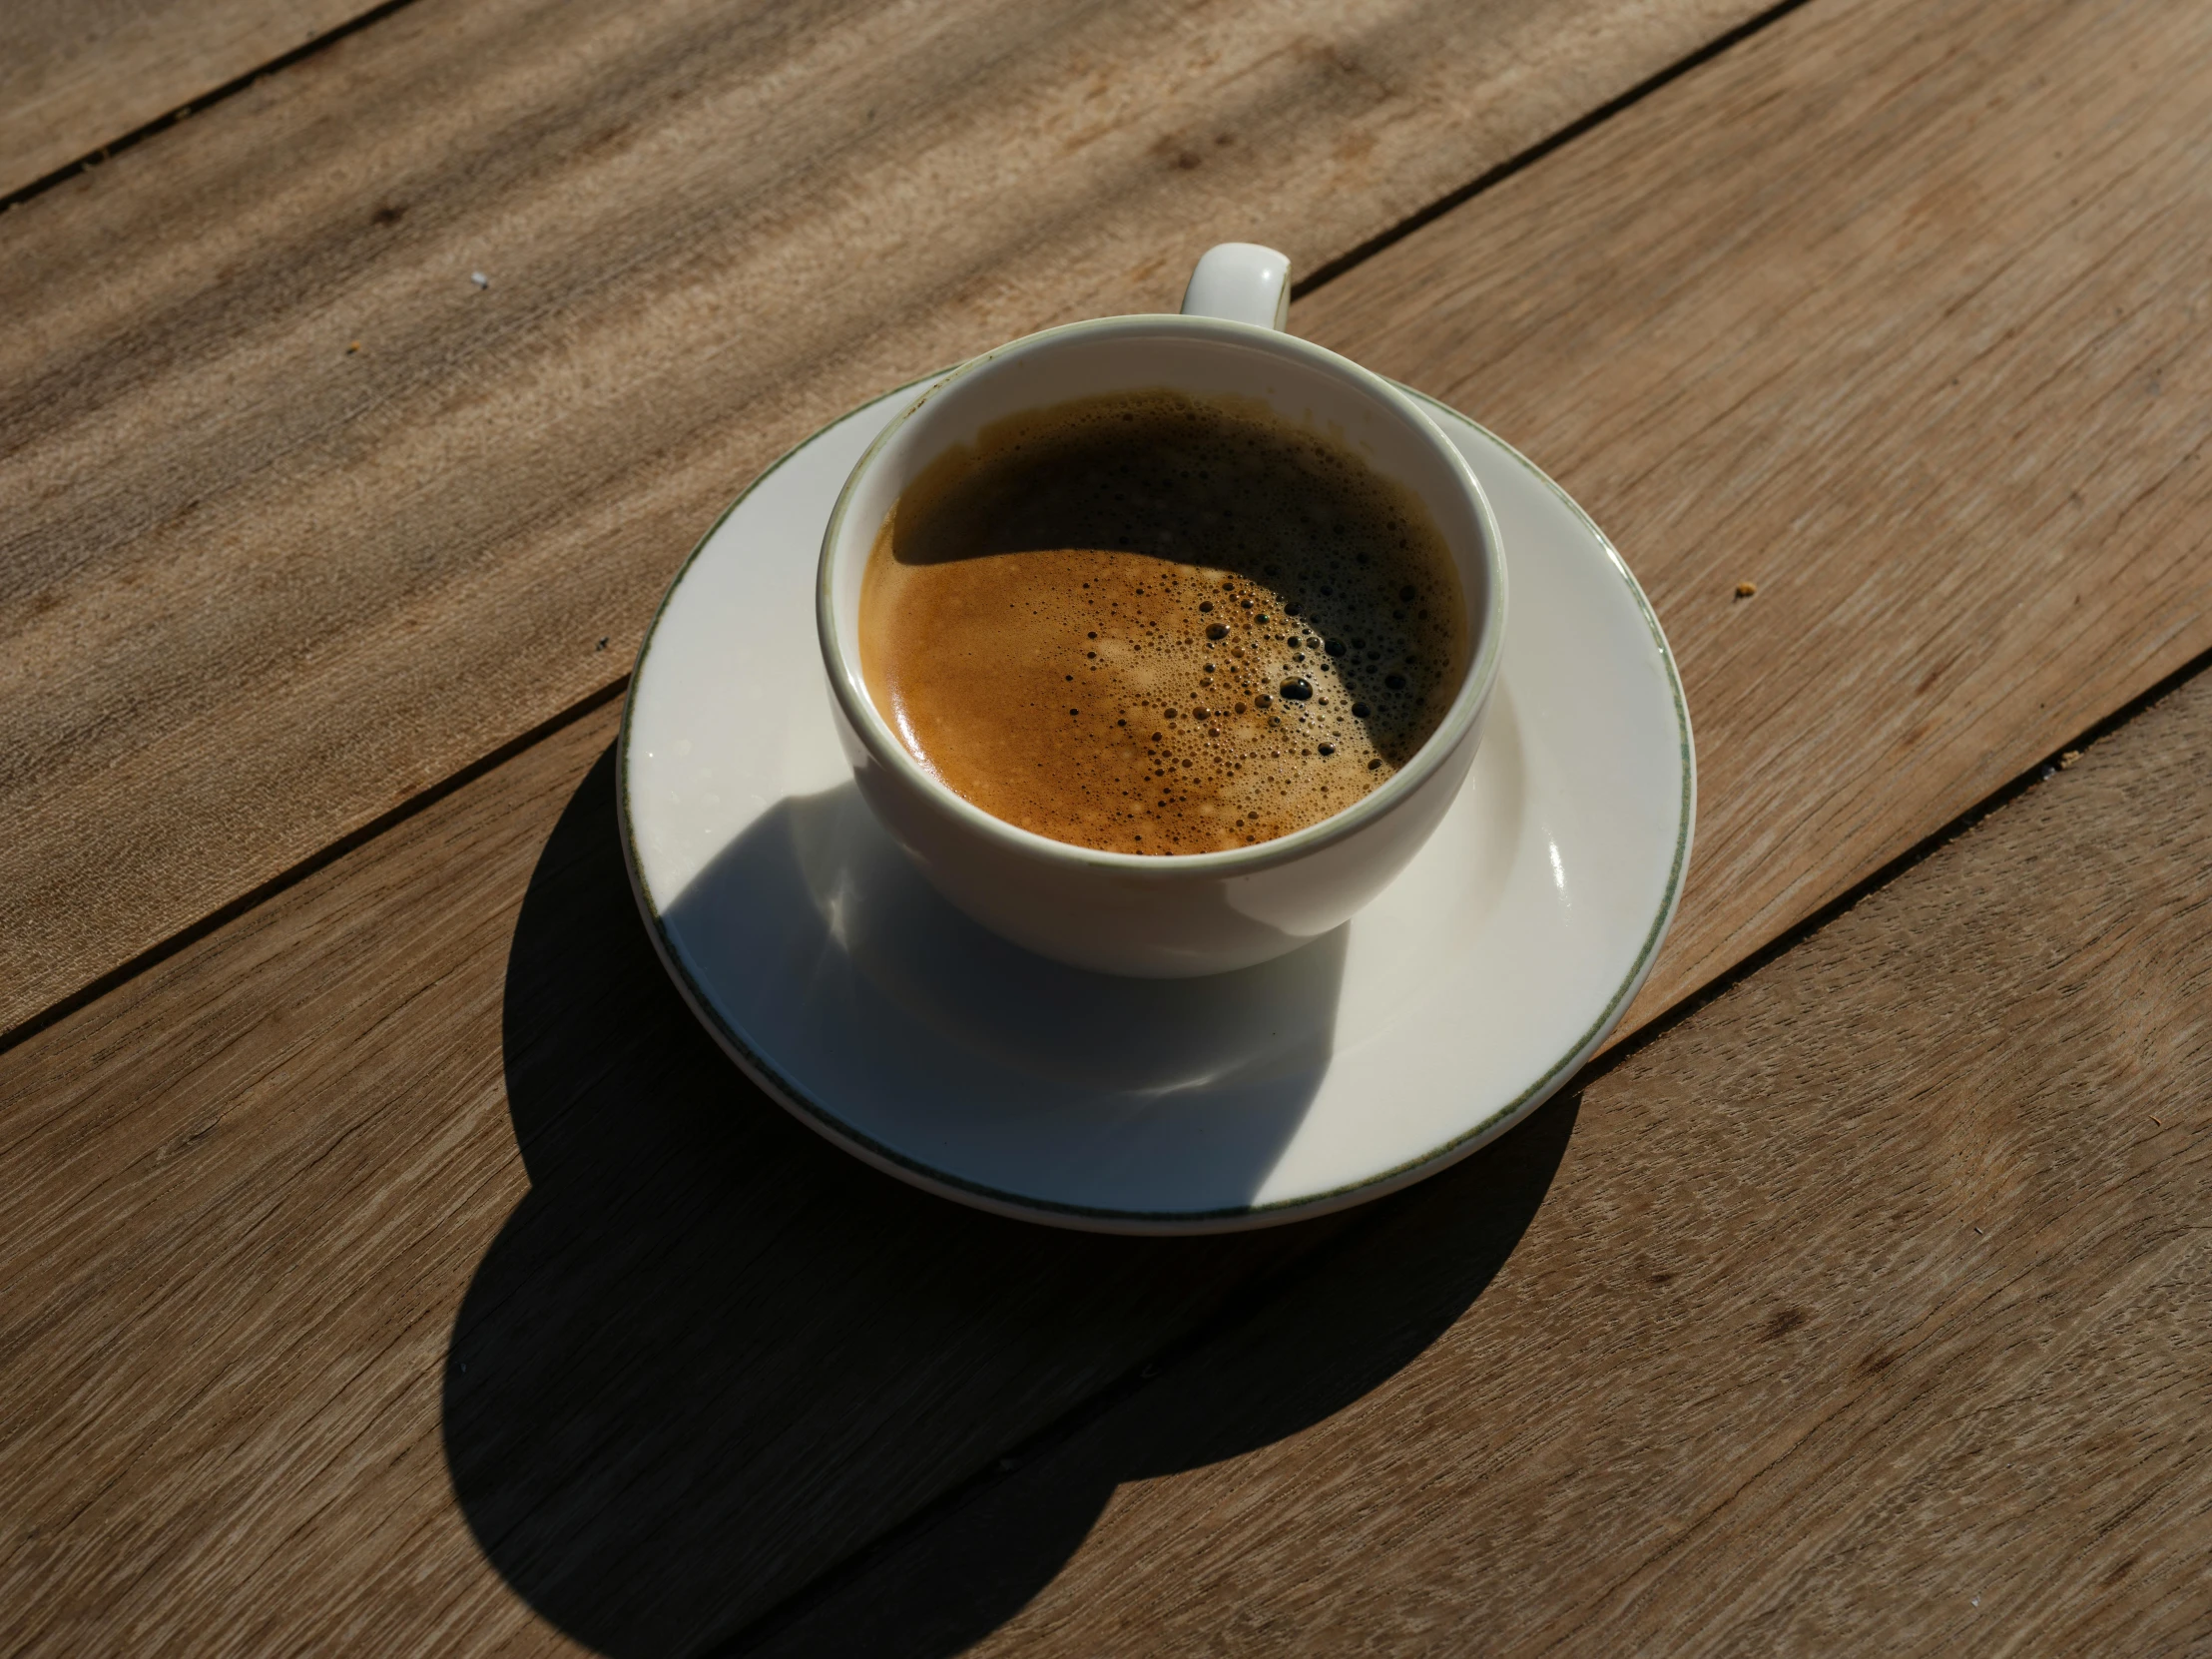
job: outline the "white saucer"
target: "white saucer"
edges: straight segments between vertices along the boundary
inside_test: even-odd
[[[1032,957],[973,924],[934,893],[861,806],[836,739],[813,624],[820,537],[844,478],[876,431],[936,377],[876,399],[815,435],[763,475],[711,530],[674,582],[641,652],[622,731],[621,806],[631,877],[657,948],[693,1009],[743,1069],[818,1131],[898,1178],[987,1210],[1101,1232],[1197,1233],[1263,1226],[1353,1205],[1419,1179],[1497,1136],[1560,1086],[1609,1032],[1647,973],[1676,905],[1692,836],[1695,767],[1685,704],[1668,647],[1640,589],[1592,521],[1523,457],[1461,415],[1423,400],[1482,481],[1500,523],[1509,571],[1508,640],[1490,725],[1465,791],[1429,843],[1380,900],[1331,935],[1272,964],[1202,980],[1144,981],[1089,974]]]

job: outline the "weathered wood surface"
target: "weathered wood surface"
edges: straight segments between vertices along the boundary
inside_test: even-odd
[[[1210,1242],[1110,1241],[989,1218],[903,1188],[821,1141],[748,1085],[698,1028],[651,954],[623,873],[612,808],[612,709],[592,715],[0,1057],[0,1603],[26,1651],[488,1651],[563,1645],[547,1619],[615,1655],[687,1652],[736,1628],[1193,1326],[1254,1276],[1311,1248],[1339,1223]]]
[[[1172,306],[1196,253],[1225,236],[1275,241],[1307,271],[1356,247],[1707,42],[1758,0],[1358,0],[1219,5],[1087,0],[734,6],[720,0],[581,7],[558,0],[421,0],[0,218],[0,1030],[20,1022],[617,678],[671,573],[726,500],[782,448],[860,399],[1024,329],[1098,311]]]
[[[736,1629],[969,1472],[1078,1403],[1134,1384],[1145,1357],[1234,1308],[1258,1275],[1287,1271],[1338,1236],[1330,1227],[1197,1246],[1072,1239],[991,1221],[907,1193],[816,1143],[748,1090],[694,1029],[649,956],[624,890],[614,847],[604,769],[578,787],[607,740],[611,711],[579,723],[0,1058],[0,1598],[19,1627],[54,1652],[108,1645],[294,1648],[322,1643],[477,1651],[562,1645],[558,1629],[613,1653],[658,1653]],[[1976,1094],[1947,1072],[1907,1084],[1910,1111],[1874,1115],[1869,1035],[1896,1020],[1898,1052],[1939,1059],[1945,1007],[1986,1020],[1973,1086],[2028,1078],[2031,1058],[2082,1101],[2137,1098],[2201,1062],[2198,1028],[2165,1016],[2203,1003],[2202,964],[2186,955],[2187,904],[2159,899],[2174,866],[2203,870],[2201,834],[2156,816],[2167,797],[2132,784],[2127,810],[2169,830],[2149,847],[2107,831],[2103,864],[2114,882],[2132,870],[2144,886],[2125,926],[2051,992],[2051,981],[2001,977],[2049,965],[2070,945],[2029,899],[2055,887],[2048,862],[2030,882],[1914,913],[1884,937],[1922,951],[1934,982],[1847,974],[1816,979],[1766,1024],[1727,1024],[1765,1008],[1777,966],[1601,1082],[1586,1102],[1542,1115],[1445,1182],[1337,1227],[1369,1230],[1359,1249],[1283,1303],[1309,1347],[1288,1396],[1201,1357],[1192,1413],[1140,1444],[1158,1462],[1079,1465],[1019,1516],[1021,1548],[961,1556],[959,1540],[932,1525],[911,1546],[969,1566],[982,1593],[952,1610],[907,1596],[898,1557],[876,1567],[905,1632],[980,1635],[1032,1592],[1073,1550],[1117,1480],[1216,1460],[1254,1444],[1284,1445],[1222,1466],[1255,1479],[1253,1516],[1283,1518],[1301,1450],[1345,1426],[1381,1421],[1407,1447],[1458,1422],[1451,1414],[1497,1396],[1493,1379],[1550,1355],[1541,1405],[1568,1414],[1556,1439],[1513,1439],[1513,1422],[1454,1488],[1428,1487],[1400,1461],[1381,1464],[1393,1483],[1359,1490],[1343,1468],[1317,1505],[1347,1530],[1444,1514],[1465,1482],[1497,1469],[1585,1502],[1550,1533],[1555,1553],[1577,1538],[1633,1553],[1709,1488],[1694,1486],[1709,1469],[1759,1467],[1816,1408],[1791,1392],[1834,1358],[1818,1344],[1914,1330],[1913,1310],[1936,1337],[1871,1377],[1922,1378],[1929,1413],[1971,1385],[1977,1363],[2003,1387],[2022,1378],[2034,1342],[2079,1339],[2049,1385],[2147,1387],[2158,1364],[2185,1393],[2202,1369],[2185,1349],[2126,1351],[2093,1321],[2049,1337],[2033,1321],[2094,1300],[2102,1211],[2084,1208],[2043,1256],[2071,1275],[2042,1303],[1981,1280],[2014,1258],[1892,1250],[1897,1236],[1936,1240],[1939,1207],[1960,1195],[2018,1220],[2003,1247],[2032,1250],[2023,1230],[2043,1225],[2040,1211],[2091,1191],[2108,1148],[2050,1138],[2100,1123],[2019,1108],[1999,1093]],[[1222,1557],[1201,1557],[1211,1527],[1226,1539],[1245,1516],[1195,1508],[1199,1533],[1119,1529],[1123,1507],[1110,1510],[1093,1555],[1010,1631],[1079,1645],[1068,1619],[1096,1616],[1136,1645],[1147,1628],[1164,1642],[1204,1607],[1166,1597],[1148,1628],[1118,1586],[1154,1551],[1241,1589]],[[1830,133],[1860,132],[1866,113],[1963,54],[2025,6],[1972,14],[1930,8],[1950,36],[1913,36],[1919,54],[1889,52],[1896,19],[1881,9],[1815,6],[1785,24],[1828,44],[1829,82],[1856,99]],[[1415,1585],[1398,1599],[1441,1629],[1465,1609],[1417,1600],[1424,1559],[1441,1598],[1469,1590],[1466,1560],[1539,1587],[1552,1556],[1515,1555],[1516,1535],[1453,1556],[1449,1530],[1406,1535],[1405,1578],[1389,1579],[1373,1553],[1378,1598],[1386,1582]],[[1612,1360],[1654,1398],[1709,1385],[1713,1415],[1690,1457],[1663,1441],[1656,1417],[1617,1418],[1623,1396],[1571,1387]],[[1681,82],[1734,90],[1705,117],[1659,97],[1667,125],[1645,131],[1684,151],[1757,119],[1761,102],[1729,79],[1746,59],[1732,54]],[[2082,441],[2114,466],[2171,441],[2169,404],[2094,400]],[[1793,657],[1769,637],[1728,654],[1731,635],[1713,631],[1715,668],[1694,694],[1724,710],[1758,707],[1758,676],[1792,672]],[[1626,506],[1659,516],[1646,531],[1738,579],[1698,536],[1700,481],[1724,491],[1728,478],[1703,478],[1695,445],[1681,458],[1683,493],[1661,510],[1620,482]],[[1757,262],[1717,267],[1686,252],[1672,276],[1661,261],[1642,269],[1640,316],[1675,325],[1647,302],[1671,281],[1756,287],[1780,261],[1754,242]],[[2138,273],[2115,293],[2141,299],[2143,338],[2178,342],[2167,385],[2184,380],[2194,312]],[[1773,470],[1844,459],[1791,448],[1793,424],[1817,426],[1831,408],[1837,367],[1802,385],[1805,407],[1772,416]],[[2144,1629],[2176,1629],[2156,1545],[2114,1580]],[[2139,201],[2164,201],[2159,149],[2175,112],[2153,113],[2099,141],[2147,134],[2127,182]],[[445,670],[389,654],[389,637],[330,635],[322,646],[359,676]],[[1950,606],[1990,578],[1996,554],[1969,538],[1966,562],[1929,565],[1928,580]],[[2084,1459],[2128,1470],[2133,1452],[2165,1455],[2156,1423],[2123,1444],[2069,1443],[2066,1479],[2079,1484]],[[2195,602],[2188,525],[2165,521],[2144,544],[2174,565],[2170,591],[2177,608]],[[1779,774],[1720,771],[1735,790],[1805,789],[1831,759],[1820,752],[1787,754]],[[2161,53],[2140,51],[2133,85],[2172,92],[2193,39],[2180,19]],[[1700,706],[1709,847],[1729,810],[1714,768],[1728,731]],[[1924,1175],[1893,1190],[1885,1165],[1850,1137],[1877,1115],[1901,1157],[1919,1151]],[[1817,346],[1775,322],[1746,371],[1787,377]],[[1214,1502],[1222,1470],[1130,1490],[1117,1504]],[[1725,1533],[1734,1548],[1688,1586],[1733,1594],[1738,1557],[1750,1560],[1774,1529]],[[2155,667],[2134,612],[2099,616],[2105,653]],[[1999,109],[1982,123],[2062,135],[2088,118],[2055,92],[2037,124]],[[1836,169],[1761,177],[1748,209],[1781,194],[1834,192]],[[1830,1045],[1853,1039],[1839,1081],[1782,1040],[1802,1026]],[[2140,1202],[2183,1204],[2186,1186],[2145,1145]],[[1584,1184],[1573,1201],[1546,1201],[1535,1236],[1507,1259],[1565,1155]],[[1686,932],[1743,939],[1704,918],[1737,900],[1718,885],[1701,886],[1684,914]],[[1666,1247],[1636,1284],[1604,1289],[1615,1246]],[[1585,386],[1582,418],[1623,440],[1639,428],[1631,405],[1607,405]],[[1619,1618],[1696,1599],[1624,1580]],[[2029,998],[2038,1022],[2024,1034],[2002,1023],[1987,983]],[[1929,166],[1995,167],[2006,153],[1929,143]],[[424,552],[423,616],[466,584]],[[1349,303],[1329,296],[1302,309],[1317,333],[1360,325]],[[1946,1348],[1967,1307],[2024,1321]],[[2100,774],[2085,764],[1998,821],[2057,802]],[[1481,1346],[1494,1318],[1519,1309],[1528,1352]],[[2080,85],[2111,92],[2108,65],[2086,44],[2066,64]],[[2197,1510],[2153,1500],[2112,1535],[2160,1517],[2183,1537]],[[1868,1482],[1863,1468],[1826,1487],[1816,1475],[1789,1490],[1847,1503]],[[1880,1529],[1804,1532],[1805,1558],[1847,1536],[1868,1560]],[[1757,1135],[1798,1133],[1794,1161],[1759,1165]],[[1801,687],[1786,703],[1862,696],[1864,679]],[[1728,1440],[1738,1414],[1776,1418],[1748,1454]],[[1786,1484],[1798,1469],[1844,1465],[1830,1441],[1806,1441],[1813,1463],[1788,1464],[1774,1477]],[[1581,1327],[1553,1317],[1573,1294],[1616,1322]],[[2016,922],[2042,953],[2006,955],[1988,929]],[[469,601],[491,615],[532,599],[490,584]],[[1929,812],[1939,783],[1910,789],[1880,809]],[[1227,1377],[1236,1407],[1208,1420],[1206,1379]],[[2066,319],[2066,294],[1992,326]],[[1543,456],[1543,445],[1477,396],[1463,399]],[[2070,1004],[2094,1026],[2066,1071]],[[179,727],[194,742],[221,727],[220,710],[202,709]],[[1695,620],[1671,597],[1669,621],[1687,661]],[[2185,788],[2196,749],[2164,752],[2174,790]],[[1233,1353],[1257,1352],[1272,1378],[1265,1315]],[[1682,594],[1703,596],[1692,575],[1669,577],[1634,545],[1647,580],[1679,580]],[[1266,1630],[1259,1602],[1241,1602],[1233,1635]],[[1678,1306],[1633,1301],[1671,1272]],[[1600,175],[1560,189],[1587,216]],[[1939,924],[1982,918],[1964,945],[1945,944]],[[1722,611],[1715,630],[1749,625],[1760,601]],[[303,682],[259,669],[266,692],[291,697]],[[1876,1266],[1922,1267],[1898,1282],[1849,1277]],[[856,1605],[852,1585],[831,1590],[816,1616]],[[1671,1177],[1680,1201],[1655,1211],[1651,1182]],[[1522,176],[1580,164],[1581,142]],[[1346,1620],[1380,1605],[1339,1586]],[[1721,1094],[1680,1093],[1670,1077],[1696,1074]],[[1750,1487],[1770,1520],[1789,1493]],[[589,583],[593,575],[546,566],[548,584]],[[1892,142],[1944,136],[1933,125],[1892,131]],[[278,701],[287,721],[308,721],[316,705]],[[2035,32],[2014,44],[2032,56],[2058,38]],[[1297,1603],[1288,1576],[1257,1594]],[[1701,1349],[1686,1341],[1708,1315],[1716,1336]],[[2152,491],[2135,509],[2155,518],[2171,509]],[[137,568],[141,582],[183,581],[159,566]],[[220,361],[224,343],[213,334],[190,349]],[[340,475],[287,474],[327,492]],[[1727,401],[1709,386],[1703,431]],[[1856,1024],[1825,1011],[1859,997]],[[1993,840],[1993,830],[1945,857],[1965,857]],[[1528,1264],[1554,1263],[1540,1286],[1527,1283]],[[1601,1447],[1563,1478],[1577,1446]],[[2112,522],[2122,542],[2136,532],[2131,514]],[[1078,1427],[1066,1456],[1097,1444]],[[1917,1514],[1907,1487],[1889,1513]],[[1726,1111],[1724,1083],[1752,1104]],[[1745,1265],[1730,1283],[1709,1260]],[[1862,372],[1879,380],[1885,359],[1870,354]],[[239,649],[262,649],[242,618]],[[1482,1284],[1503,1262],[1507,1273],[1489,1295]],[[165,689],[189,701],[190,674]],[[2047,1097],[2022,1081],[2032,1106]]]
[[[1685,910],[1631,1026],[1711,978],[2212,645],[2212,8],[2182,0],[2114,8],[1881,0],[1807,7],[1322,290],[1297,313],[1302,331],[1476,413],[1546,466],[1595,515],[1646,583],[1680,658],[1699,744],[1701,821]]]
[[[1452,1171],[1386,1205],[1243,1324],[1171,1365],[1104,1415],[833,1585],[753,1653],[952,1654],[2199,1653],[2212,1641],[2212,1463],[2204,1451],[2212,1394],[2212,678],[2203,677],[1520,1130],[1567,1143],[1544,1204],[1500,1271],[1485,1170]]]
[[[955,1651],[1075,1563],[1007,1637],[1157,1650],[1205,1631],[1275,1645],[1282,1608],[1328,1652],[1371,1625],[1409,1643],[1460,1618],[1516,1640],[1555,1614],[1665,1644],[1741,1618],[1910,1620],[1903,1598],[2051,1582],[2007,1617],[2103,1619],[2125,1641],[2194,1615],[2206,1496],[2190,1428],[2206,1404],[2200,1272],[2207,1051],[2212,683],[2200,680],[1897,885],[1455,1172],[1364,1216],[1237,1241],[1094,1240],[995,1221],[905,1191],[818,1141],[747,1087],[703,1038],[652,959],[621,874],[604,755],[613,712],[591,716],[0,1058],[0,1600],[34,1652],[95,1647],[552,1649],[564,1631],[611,1654],[664,1654],[730,1632],[1101,1389],[1136,1388],[1098,1423],[822,1600],[778,1641]],[[1143,1362],[1212,1318],[1230,1331],[1144,1387]],[[890,1632],[840,1623],[876,1607]]]
[[[189,110],[196,100],[366,11],[369,0],[10,0],[0,11],[0,196],[7,196],[158,120]]]

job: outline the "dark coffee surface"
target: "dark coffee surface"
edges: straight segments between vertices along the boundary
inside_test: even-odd
[[[1467,643],[1458,580],[1442,537],[1412,494],[1346,449],[1245,400],[1203,400],[1165,390],[1074,401],[1003,421],[934,463],[911,483],[877,537],[864,578],[860,623],[862,672],[877,707],[909,750],[960,796],[1003,821],[1077,845],[1144,853],[1204,852],[1275,838],[1344,810],[1393,775],[1434,731],[1461,681]]]

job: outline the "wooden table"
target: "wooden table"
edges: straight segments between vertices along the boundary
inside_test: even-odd
[[[2211,1647],[2212,675],[2212,10],[2195,0],[1338,0],[904,3],[513,0],[31,0],[0,30],[0,1636],[9,1652],[1149,1653],[1666,1651],[2171,1652]],[[1555,473],[1623,547],[1677,648],[1699,737],[1702,820],[1689,893],[1659,968],[1609,1053],[1515,1133],[1425,1185],[1352,1215],[1235,1239],[1128,1242],[987,1219],[880,1179],[793,1123],[719,1059],[658,969],[629,902],[613,827],[610,745],[628,665],[666,579],[723,502],[787,445],[862,396],[1033,326],[1171,303],[1196,252],[1233,236],[1281,245],[1304,274],[1292,327],[1469,410]]]

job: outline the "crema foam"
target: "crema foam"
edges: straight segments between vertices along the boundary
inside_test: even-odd
[[[862,674],[877,708],[911,754],[950,789],[999,820],[1080,846],[1143,854],[1199,853],[1282,837],[1352,806],[1403,767],[1439,725],[1466,672],[1465,607],[1448,547],[1416,497],[1338,441],[1281,418],[1259,402],[1158,389],[1077,400],[1013,416],[935,460],[908,485],[878,533],[864,574],[859,623]]]

